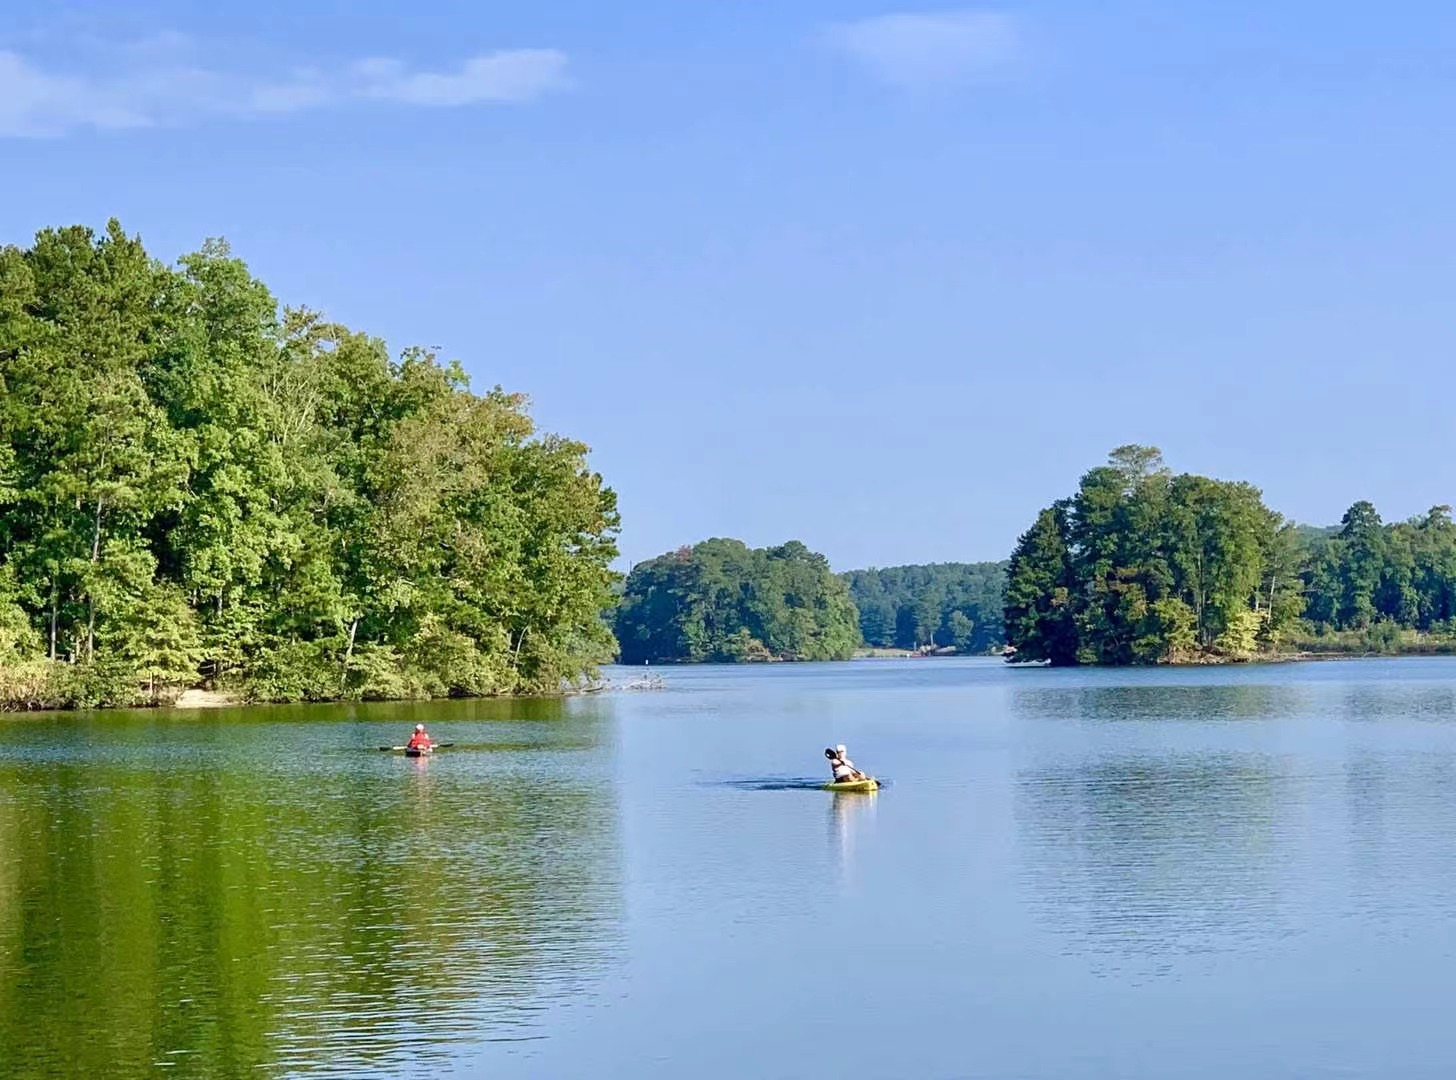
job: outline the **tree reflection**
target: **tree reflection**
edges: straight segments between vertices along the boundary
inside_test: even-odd
[[[1284,932],[1278,862],[1287,845],[1273,771],[1264,759],[1249,755],[1194,753],[1167,757],[1141,756],[1101,760],[1073,768],[1027,771],[1018,776],[1016,808],[1025,860],[1024,883],[1038,914],[1104,960],[1139,958],[1166,961],[1179,954],[1216,950]]]
[[[1173,685],[1152,682],[1134,685],[1020,685],[1013,691],[1012,706],[1018,715],[1039,719],[1074,719],[1112,721],[1277,719],[1297,715],[1306,701],[1307,692],[1299,686],[1252,683]]]
[[[82,762],[29,766],[0,758],[0,1075],[21,1078],[133,1075],[169,1062],[180,1075],[233,1076],[255,1069],[353,1075],[408,1057],[419,1064],[451,1052],[451,1041],[521,1037],[551,1000],[579,992],[616,957],[622,914],[619,818],[614,789],[601,781],[602,757],[612,754],[608,725],[599,715],[555,704],[556,718],[533,742],[531,720],[514,724],[501,741],[507,750],[477,749],[433,762],[334,752],[291,758],[266,744],[280,732],[200,724],[183,738],[172,730],[159,740],[155,758],[131,754],[124,744],[149,732],[118,719],[108,748]],[[298,730],[308,737],[349,727],[313,724]]]
[[[1342,688],[1338,708],[1333,711],[1343,719],[1371,722],[1412,719],[1439,723],[1456,721],[1456,688],[1442,684],[1438,685],[1408,684],[1396,682],[1378,683],[1353,683]]]

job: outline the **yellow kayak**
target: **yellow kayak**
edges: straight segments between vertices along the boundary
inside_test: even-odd
[[[825,790],[837,792],[863,792],[868,793],[877,791],[879,785],[877,780],[873,778],[867,778],[863,780],[834,782],[824,785]]]

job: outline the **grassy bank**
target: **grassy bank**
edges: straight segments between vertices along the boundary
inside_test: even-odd
[[[1391,623],[1379,623],[1366,629],[1332,632],[1320,635],[1302,635],[1291,640],[1288,645],[1302,655],[1309,657],[1369,656],[1423,656],[1456,654],[1456,636],[1448,632],[1425,632],[1401,628]]]

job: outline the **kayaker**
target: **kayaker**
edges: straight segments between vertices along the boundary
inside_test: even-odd
[[[832,773],[832,779],[835,783],[866,779],[864,774],[858,772],[844,754],[844,748],[842,745],[836,748],[826,748],[824,753],[829,762]]]
[[[868,775],[858,770],[852,761],[848,758],[846,748],[843,744],[839,744],[836,748],[836,753],[838,758],[851,772],[853,779],[860,780],[868,779]]]
[[[416,725],[414,732],[408,744],[408,749],[413,750],[430,751],[433,745],[423,723]]]

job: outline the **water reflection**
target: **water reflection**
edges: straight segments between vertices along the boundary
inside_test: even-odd
[[[1402,756],[1361,750],[1344,767],[1344,790],[1349,840],[1349,892],[1354,914],[1385,931],[1394,923],[1416,912],[1435,911],[1444,919],[1456,914],[1456,852],[1450,840],[1456,833],[1456,804],[1450,796],[1456,788],[1456,759],[1448,752]]]
[[[1132,959],[1157,972],[1175,955],[1248,946],[1251,941],[1291,931],[1281,906],[1280,862],[1289,855],[1284,822],[1292,792],[1277,790],[1275,773],[1261,756],[1192,753],[1162,758],[1143,755],[1094,761],[1068,768],[1027,770],[1017,777],[1016,816],[1022,837],[1023,883],[1034,911],[1067,939],[1070,948],[1095,954],[1104,973]]]
[[[828,818],[830,847],[841,883],[853,880],[855,834],[868,826],[875,812],[877,792],[857,793],[834,792],[831,796]]]
[[[1295,715],[1301,708],[1308,691],[1300,686],[1250,683],[1189,685],[1140,684],[1059,686],[1022,683],[1012,691],[1012,708],[1017,715],[1037,719],[1074,719],[1108,721],[1273,719]]]
[[[555,999],[581,992],[618,957],[622,917],[619,815],[613,788],[596,781],[614,750],[603,718],[560,711],[553,723],[455,724],[460,744],[507,743],[516,749],[450,752],[433,761],[357,752],[381,738],[340,738],[353,726],[324,722],[257,725],[199,721],[54,731],[47,737],[76,739],[75,760],[36,768],[7,753],[0,764],[0,1075],[24,1078],[131,1075],[164,1065],[183,1075],[355,1075],[446,1061],[466,1042],[534,1037],[534,1018]],[[154,747],[149,758],[132,754],[138,738]]]
[[[1337,712],[1344,719],[1371,722],[1393,719],[1412,719],[1428,722],[1448,722],[1456,720],[1456,688],[1449,685],[1407,684],[1385,682],[1352,683],[1343,688]]]

